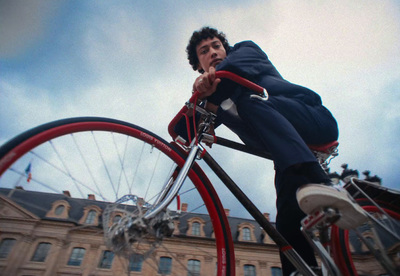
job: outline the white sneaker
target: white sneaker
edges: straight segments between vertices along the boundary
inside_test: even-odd
[[[341,213],[341,217],[334,223],[339,227],[343,229],[349,229],[357,227],[366,222],[367,218],[366,212],[357,204],[353,202],[353,200],[345,189],[319,184],[308,184],[299,188],[297,192],[297,200],[302,211],[308,214],[310,214],[324,207],[331,207],[336,209]]]

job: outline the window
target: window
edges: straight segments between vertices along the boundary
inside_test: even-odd
[[[73,248],[70,258],[67,264],[67,265],[76,266],[80,266],[82,262],[86,250],[83,248]]]
[[[129,268],[128,266],[129,271],[141,272],[140,271],[142,270],[143,256],[144,255],[138,254],[132,254],[129,261]]]
[[[79,221],[80,224],[93,225],[97,225],[99,222],[99,215],[101,214],[102,210],[101,208],[95,205],[89,205],[91,206],[86,206],[83,211],[83,214],[80,220]]]
[[[43,243],[39,243],[33,256],[32,257],[31,261],[38,262],[44,262],[48,254],[51,247],[51,243],[41,242]]]
[[[192,259],[188,261],[188,276],[199,276],[200,274],[200,267],[201,261]]]
[[[94,224],[95,220],[97,216],[97,212],[94,210],[90,210],[88,213],[88,214],[85,221],[86,224]]]
[[[193,217],[187,220],[187,224],[188,226],[186,231],[186,235],[189,236],[205,237],[204,227],[206,223],[202,218],[198,217]]]
[[[65,208],[65,207],[64,205],[60,205],[58,206],[57,206],[54,212],[55,215],[59,216],[64,212]]]
[[[115,217],[114,215],[113,222],[114,223],[118,223],[121,219],[121,215],[116,215]]]
[[[257,240],[254,233],[255,227],[254,225],[248,222],[245,222],[238,225],[238,241],[253,242],[257,242]]]
[[[9,238],[5,238],[7,239],[3,239],[0,244],[0,259],[4,259],[7,258],[13,247],[16,241],[15,239]]]
[[[158,269],[158,273],[163,275],[167,275],[171,274],[172,260],[171,258],[167,257],[160,257],[159,267]]]
[[[111,251],[105,250],[107,251],[103,251],[103,254],[99,264],[99,268],[109,269],[111,268],[114,256],[114,253]]]
[[[70,206],[68,202],[64,200],[57,200],[52,203],[52,206],[50,210],[46,213],[46,217],[58,218],[62,218],[66,219],[70,216],[69,215]]]
[[[242,238],[243,241],[251,241],[251,232],[249,228],[247,227],[245,227],[241,230],[243,231]]]
[[[192,225],[192,235],[195,236],[200,236],[200,223],[198,222],[193,222]]]
[[[255,266],[253,265],[244,265],[244,276],[255,276],[256,274]]]
[[[271,267],[271,272],[272,276],[282,276],[282,272],[281,268],[277,267]]]

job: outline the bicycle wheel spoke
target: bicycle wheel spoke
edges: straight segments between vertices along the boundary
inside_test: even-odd
[[[30,151],[31,154],[38,158],[42,161],[56,170],[66,176],[77,186],[81,196],[83,196],[83,194],[79,187],[81,186],[85,187],[89,191],[99,196],[104,200],[106,200],[106,198],[100,192],[98,186],[97,188],[97,192],[96,190],[92,188],[90,184],[86,184],[76,178],[66,171],[62,169],[49,160],[37,153],[33,151]],[[32,180],[35,182],[39,183],[45,187],[53,191],[60,193],[63,191],[59,190],[55,190],[52,186],[54,185],[48,184],[44,184],[43,182],[36,180],[33,176]],[[58,159],[62,160],[62,158],[58,153]],[[96,183],[97,182],[93,179],[94,183]],[[62,161],[62,163],[67,163],[64,161]]]
[[[139,169],[139,167],[141,163],[142,156],[144,152],[144,149],[146,145],[144,142],[142,145],[141,151],[139,155],[139,159],[138,160],[133,174],[131,183],[128,187],[130,193],[132,192],[132,188]]]
[[[61,157],[60,154],[55,147],[53,142],[51,141],[49,141],[49,142],[59,159],[64,167],[65,170],[67,174],[73,182],[75,186],[80,193],[83,198],[84,196],[79,186],[76,182],[74,176],[73,178],[65,162]]]
[[[109,181],[114,192],[115,196],[115,200],[119,199],[118,198],[118,195],[113,182],[108,168],[105,162],[102,152],[99,147],[99,145],[96,139],[96,136],[95,136],[92,131],[92,136],[98,150],[98,152],[104,167],[106,173]]]
[[[98,194],[104,199],[105,198],[102,194],[96,181],[86,159],[82,153],[82,152],[73,134],[71,134],[71,136],[78,151],[80,156],[82,159],[89,174],[91,179],[96,187],[97,189]]]
[[[116,150],[121,167],[120,173],[118,179],[117,194],[118,194],[120,187],[122,179],[122,175],[124,175],[126,180],[128,179],[126,175],[125,166],[124,167],[125,158],[129,139],[129,136],[126,136],[126,140],[124,146],[123,154],[122,159],[115,139],[114,133],[111,133],[113,140],[114,145]]]

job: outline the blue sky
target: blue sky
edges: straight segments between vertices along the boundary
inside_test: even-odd
[[[282,75],[289,81],[309,87],[321,95],[324,103],[338,120],[340,129],[340,155],[332,161],[332,170],[340,171],[340,165],[345,162],[361,172],[367,170],[382,177],[384,186],[399,188],[400,148],[398,141],[400,134],[400,15],[400,3],[396,1],[355,0],[351,1],[245,1],[155,1],[25,1],[17,0],[0,3],[0,144],[21,132],[34,126],[60,118],[91,115],[122,119],[149,129],[168,140],[167,127],[170,120],[190,95],[192,83],[197,75],[187,63],[185,48],[192,31],[208,24],[224,31],[231,44],[244,40],[253,40],[265,51]],[[270,162],[223,151],[214,146],[212,151],[243,188],[262,210],[274,214],[273,166]],[[237,205],[228,200],[224,200],[232,215],[240,215]],[[225,129],[218,129],[217,134],[235,138]]]

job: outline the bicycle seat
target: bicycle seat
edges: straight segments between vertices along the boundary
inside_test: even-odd
[[[314,151],[323,153],[330,154],[338,147],[339,143],[338,141],[334,141],[323,144],[317,145],[308,145],[311,150]]]

